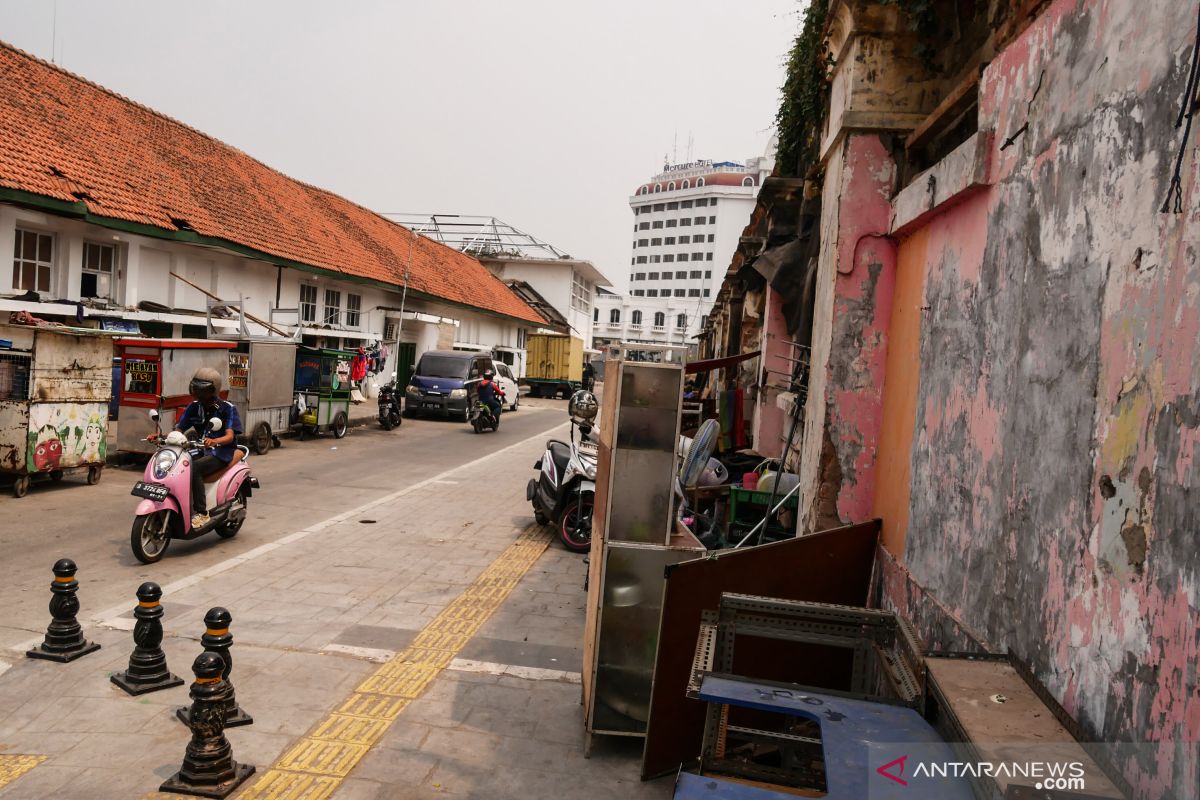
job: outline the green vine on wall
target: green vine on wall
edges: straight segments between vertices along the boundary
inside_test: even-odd
[[[881,4],[897,6],[904,11],[908,19],[910,28],[918,37],[913,53],[929,71],[937,71],[936,57],[937,51],[932,43],[937,41],[939,33],[939,19],[935,6],[937,0],[880,0]]]
[[[822,122],[825,116],[829,90],[827,78],[827,49],[824,30],[828,7],[828,0],[810,0],[804,12],[800,31],[789,53],[780,106],[775,120],[779,138],[777,157],[780,176],[803,176],[809,167],[816,162]]]

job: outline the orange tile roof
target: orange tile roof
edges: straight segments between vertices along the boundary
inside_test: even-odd
[[[227,144],[0,41],[0,186],[72,203],[83,202],[92,216],[180,231],[179,220],[198,234],[305,265],[396,286],[403,282],[412,237],[409,230],[335,194],[288,177]],[[412,291],[538,324],[545,320],[474,258],[418,235],[408,284]]]

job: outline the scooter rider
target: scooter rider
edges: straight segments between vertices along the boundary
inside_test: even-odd
[[[482,379],[478,385],[478,398],[489,407],[494,417],[498,419],[501,413],[502,405],[500,398],[502,391],[494,382],[494,370],[486,369],[482,374]]]
[[[175,430],[184,431],[189,429],[204,430],[213,415],[221,420],[222,427],[218,436],[203,439],[204,455],[194,459],[191,468],[191,491],[193,511],[192,528],[205,527],[210,521],[207,511],[204,478],[227,467],[236,452],[236,437],[242,434],[242,425],[236,407],[218,396],[223,383],[220,373],[213,368],[200,368],[195,374],[189,385],[189,389],[194,401],[188,405],[176,425]]]

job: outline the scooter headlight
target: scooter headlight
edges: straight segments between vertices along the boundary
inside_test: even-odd
[[[591,480],[595,480],[596,476],[596,464],[591,462],[583,462],[584,469],[584,473],[587,479]]]
[[[449,394],[450,399],[462,399],[467,397],[467,390],[464,388],[460,388],[458,389],[452,389]]]
[[[169,450],[160,450],[154,457],[153,473],[156,479],[162,480],[166,478],[177,461],[177,455],[175,451]]]

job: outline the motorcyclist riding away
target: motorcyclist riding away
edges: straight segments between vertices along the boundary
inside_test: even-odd
[[[204,478],[227,467],[236,452],[236,437],[242,434],[242,425],[236,407],[219,397],[223,379],[217,370],[210,368],[200,368],[188,386],[194,401],[188,405],[175,426],[175,430],[184,431],[193,428],[202,432],[214,415],[222,421],[222,427],[218,435],[203,439],[205,450],[203,455],[194,459],[191,468],[192,524],[193,528],[203,527],[211,522],[207,513]]]
[[[501,413],[502,403],[500,399],[503,395],[503,391],[494,381],[494,370],[488,369],[482,373],[482,379],[479,383],[477,389],[479,399],[489,407],[494,417],[498,419]]]

